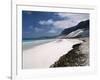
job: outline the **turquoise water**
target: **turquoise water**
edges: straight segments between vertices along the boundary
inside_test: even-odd
[[[22,44],[23,50],[26,50],[32,48],[36,46],[50,42],[56,40],[54,39],[47,39],[43,40],[23,40]]]

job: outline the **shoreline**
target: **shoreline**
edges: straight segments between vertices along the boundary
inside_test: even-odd
[[[78,43],[82,43],[82,41],[77,39],[60,39],[47,43],[34,47],[32,47],[32,48],[27,50],[23,50],[23,67],[24,69],[39,68],[49,68],[50,66],[51,65],[58,60],[61,56],[65,54],[72,49],[72,46]]]
[[[48,39],[50,40],[46,39],[44,40],[35,40],[27,41],[23,42],[25,41],[22,42],[23,50],[27,50],[32,48],[35,47],[45,44],[49,43],[50,42],[54,41],[54,39]],[[55,38],[55,40],[56,40],[56,39]]]

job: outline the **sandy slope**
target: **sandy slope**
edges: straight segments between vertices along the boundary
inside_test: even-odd
[[[72,67],[77,66],[88,66],[89,64],[89,38],[80,38],[78,39],[84,41],[80,44],[77,44],[73,45],[73,49],[72,49],[67,53],[61,56],[58,61],[57,61],[49,67],[52,67],[50,68],[59,67],[69,67],[74,66]]]
[[[26,68],[24,69],[29,68],[27,69],[32,68],[49,68],[51,64],[52,64],[59,59],[62,55],[66,54],[69,50],[71,50],[73,45],[79,43],[83,42],[76,39],[60,39],[58,40],[44,44],[40,45],[41,46],[34,47],[30,49],[23,51],[23,68]]]

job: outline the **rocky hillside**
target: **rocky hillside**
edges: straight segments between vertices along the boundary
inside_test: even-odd
[[[82,41],[84,42],[79,44],[73,45],[73,49],[71,50],[67,53],[59,58],[59,60],[55,62],[55,63],[50,66],[51,67],[62,67],[75,66],[84,66],[89,65],[89,38],[80,38],[80,40],[84,40]]]
[[[61,32],[61,36],[63,36],[67,38],[71,38],[76,37],[74,38],[83,37],[89,37],[89,20],[85,20],[87,21],[83,21],[81,22],[77,25],[70,28],[65,29]]]

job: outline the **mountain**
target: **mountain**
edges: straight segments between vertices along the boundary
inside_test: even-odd
[[[89,35],[89,20],[85,20],[87,21],[83,21],[81,22],[77,25],[70,28],[65,29],[61,32],[61,36],[65,36],[69,38],[70,37],[88,37]]]

